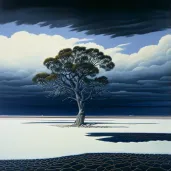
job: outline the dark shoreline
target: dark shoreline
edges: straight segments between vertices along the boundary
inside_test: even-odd
[[[120,116],[114,115],[111,115],[107,116],[86,116],[87,119],[109,119],[107,118],[114,119],[171,119],[171,116],[137,116],[131,115],[133,116],[126,115]],[[39,115],[28,115],[24,116],[20,115],[0,115],[0,119],[5,119],[3,118],[8,119],[9,117],[9,119],[13,118],[11,119],[23,119],[27,118],[26,119],[30,118],[30,119],[34,118],[38,119],[49,118],[53,119],[58,118],[66,118],[70,119],[73,118],[73,119],[77,116],[47,116],[41,115],[43,116]]]
[[[98,171],[132,171],[130,170],[139,171],[171,171],[171,155],[163,154],[141,154],[121,153],[86,153],[88,154],[75,155],[63,157],[56,158],[42,159],[36,159],[14,160],[0,160],[0,170],[7,171],[42,171]]]

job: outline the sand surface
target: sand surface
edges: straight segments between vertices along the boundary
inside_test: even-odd
[[[144,119],[106,118],[86,118],[86,123],[95,123],[96,126],[110,126],[110,128],[98,128],[92,127],[88,128],[66,127],[59,127],[59,125],[69,125],[74,122],[75,118],[6,118],[0,118],[0,159],[34,159],[49,158],[73,155],[87,153],[135,153],[164,154],[171,154],[171,119]],[[115,133],[123,134],[117,138]],[[122,133],[127,133],[126,136]],[[159,136],[155,135],[159,133]],[[104,141],[112,139],[110,141]],[[114,139],[110,137],[115,137]]]

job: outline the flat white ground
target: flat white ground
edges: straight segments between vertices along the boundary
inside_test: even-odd
[[[114,126],[114,128],[63,128],[55,127],[56,123],[28,124],[25,123],[32,122],[40,122],[73,121],[73,118],[68,119],[66,118],[31,118],[27,119],[1,118],[0,121],[0,159],[15,159],[48,158],[71,155],[85,153],[101,152],[134,153],[152,153],[167,154],[171,154],[171,141],[156,141],[133,143],[135,142],[127,143],[120,143],[106,142],[95,140],[103,137],[92,137],[84,136],[88,133],[103,132],[138,132],[161,133],[171,133],[171,119],[114,119],[110,118],[94,119],[87,119],[86,122],[99,122],[99,125],[104,126],[105,124],[100,124],[101,122],[112,123],[114,124],[106,124],[106,126]],[[150,124],[141,124],[143,123],[152,123]]]

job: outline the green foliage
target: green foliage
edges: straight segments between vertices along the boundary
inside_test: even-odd
[[[57,79],[57,75],[55,74],[51,74],[44,79],[47,81],[53,81]]]
[[[39,73],[33,77],[32,81],[35,83],[40,83],[38,82],[42,83],[45,82],[46,79],[49,75],[50,77],[50,74],[43,72],[41,73]]]
[[[51,74],[43,73],[39,73],[33,78],[33,82],[37,84],[48,85],[52,85],[54,94],[65,94],[72,95],[72,98],[74,98],[75,94],[79,95],[81,99],[85,99],[85,96],[92,94],[96,89],[100,91],[102,87],[108,84],[108,79],[104,76],[98,77],[99,72],[100,68],[106,70],[104,71],[109,71],[113,69],[115,65],[112,61],[112,57],[105,55],[97,49],[91,48],[87,49],[84,47],[76,46],[72,49],[68,48],[58,51],[60,52],[54,57],[50,57],[44,60],[44,65],[50,70]]]
[[[54,58],[52,57],[48,57],[50,58],[46,58],[43,64],[49,69],[50,63],[51,65],[54,61]]]
[[[114,68],[114,63],[112,62],[112,58],[109,56],[105,55],[97,49],[92,49],[94,48],[87,49],[84,47],[75,46],[73,49],[68,48],[66,49],[61,50],[55,58],[50,57],[50,58],[45,59],[44,64],[44,65],[54,73],[61,74],[61,73],[72,72],[75,74],[83,74],[86,76],[96,76],[99,72],[99,68],[103,68],[104,70],[108,71]]]
[[[53,81],[57,79],[57,75],[52,73],[53,74],[50,74],[42,72],[43,73],[39,73],[33,77],[32,81],[34,82],[32,83],[41,84],[47,84],[45,83],[49,82]]]
[[[60,51],[59,50],[58,57],[59,58],[66,58],[70,56],[71,54],[72,56],[72,49],[68,48],[64,49]]]
[[[107,78],[108,77],[103,76],[95,78],[95,81],[104,85],[108,84],[109,82]]]

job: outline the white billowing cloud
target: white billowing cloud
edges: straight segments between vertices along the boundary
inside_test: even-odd
[[[136,53],[129,55],[121,53],[118,53],[113,56],[113,60],[116,64],[116,68],[121,71],[128,70],[126,71],[136,70],[140,70],[144,68],[149,68],[150,66],[157,65],[163,65],[167,62],[171,60],[171,35],[167,35],[163,37],[162,37],[157,45],[154,45],[146,46],[142,48]]]
[[[10,38],[4,36],[0,36],[0,42],[1,46],[0,55],[0,66],[1,68],[10,69],[16,69],[20,70],[24,69],[28,69],[38,70],[43,67],[42,62],[43,64],[44,59],[48,57],[52,57],[56,56],[59,51],[60,50],[64,48],[71,48],[75,46],[76,45],[81,45],[85,46],[89,48],[93,48],[91,47],[97,48],[102,51],[109,55],[111,55],[119,52],[123,50],[123,48],[118,46],[113,48],[107,49],[106,49],[102,46],[95,44],[97,43],[89,42],[94,40],[92,39],[88,39],[84,38],[84,39],[73,38],[67,39],[59,35],[49,36],[51,35],[41,34],[37,35],[33,34],[23,31],[19,32],[14,33]]]
[[[57,54],[61,49],[66,48],[72,48],[76,43],[89,41],[93,39],[82,39],[74,38],[66,39],[63,37],[59,35],[51,36],[44,34],[37,35],[28,33],[29,32],[22,31],[14,34],[9,38],[4,36],[0,36],[0,42],[1,46],[0,55],[0,66],[4,68],[13,69],[13,68],[22,69],[38,69],[42,63],[45,58],[57,55]]]
[[[14,34],[9,38],[4,36],[0,36],[0,43],[1,47],[0,54],[0,65],[1,69],[5,68],[9,70],[13,70],[17,69],[23,72],[26,70],[31,70],[35,72],[45,70],[45,68],[42,63],[43,63],[44,59],[48,57],[52,57],[56,56],[59,51],[64,48],[71,48],[77,45],[84,46],[88,48],[97,48],[106,54],[111,56],[116,65],[114,72],[119,78],[123,75],[122,73],[126,74],[130,76],[136,73],[140,74],[140,71],[147,75],[147,72],[160,72],[160,70],[164,72],[170,64],[171,58],[171,35],[167,35],[161,38],[157,45],[152,45],[141,48],[138,52],[130,55],[122,53],[125,47],[131,43],[122,44],[112,48],[106,48],[93,42],[93,40],[84,38],[84,39],[73,38],[67,39],[59,35],[54,35],[54,36],[43,34],[36,35],[23,31]]]
[[[123,52],[124,48],[122,47],[129,45],[130,43],[126,44],[122,44],[115,47],[114,48],[104,49],[104,47],[96,44],[94,43],[88,43],[80,44],[89,48],[93,47],[97,48],[102,51],[106,54],[111,56],[113,60],[116,65],[115,70],[105,74],[107,74],[112,78],[118,80],[128,80],[132,78],[137,78],[147,76],[151,76],[155,75],[158,76],[166,74],[171,74],[171,35],[167,35],[163,37],[162,37],[158,43],[157,45],[151,45],[143,47],[136,53],[130,54],[124,54]]]
[[[84,39],[79,39],[79,43],[80,42],[93,41],[95,39],[87,38],[82,38]]]
[[[119,53],[123,51],[124,50],[123,46],[129,45],[127,44],[122,44],[112,48],[109,48],[105,49],[104,47],[93,42],[89,42],[87,43],[81,43],[77,44],[80,46],[84,46],[88,48],[96,48],[103,52],[104,52],[104,54],[108,55],[113,56],[117,53]]]

